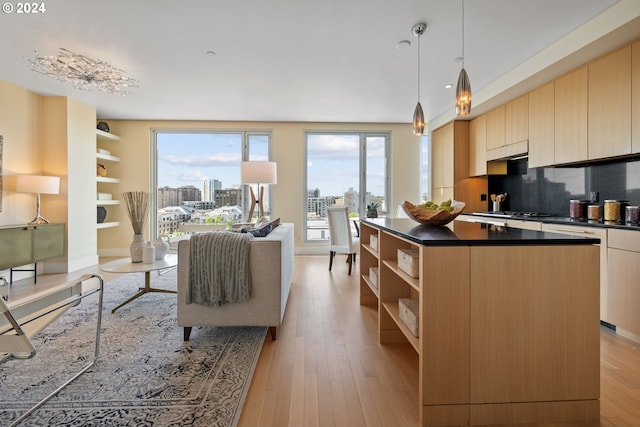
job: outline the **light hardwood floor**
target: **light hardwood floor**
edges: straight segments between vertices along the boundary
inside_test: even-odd
[[[287,427],[380,426],[419,427],[417,394],[418,382],[417,355],[408,344],[380,345],[377,340],[377,309],[359,305],[358,263],[351,276],[347,276],[347,266],[342,257],[336,258],[332,272],[328,272],[328,256],[296,256],[295,274],[283,324],[279,329],[277,341],[266,338],[238,427]],[[640,346],[603,328],[601,332],[601,421],[585,424],[561,424],[568,427],[640,427]],[[38,277],[38,286],[47,286],[87,272],[100,272],[96,267],[67,275],[44,275]],[[14,295],[35,289],[28,281],[11,288]],[[522,427],[554,427],[558,424],[539,424]],[[101,273],[107,282],[118,275]]]

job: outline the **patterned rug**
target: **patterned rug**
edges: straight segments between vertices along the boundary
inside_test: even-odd
[[[126,274],[105,284],[100,352],[97,364],[27,418],[22,426],[236,426],[268,328],[252,327],[226,328],[195,328],[188,343],[183,343],[183,332],[176,322],[176,294],[148,293],[111,314],[111,309],[135,293],[144,281],[143,273]],[[55,389],[91,360],[94,351],[95,323],[98,298],[96,294],[85,299],[46,328],[33,342],[38,352],[33,359],[8,361],[0,366],[0,426],[8,425],[27,409]],[[161,276],[151,273],[152,287],[176,289],[176,270]]]

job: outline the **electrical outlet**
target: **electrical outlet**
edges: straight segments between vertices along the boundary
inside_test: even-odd
[[[591,191],[589,194],[589,197],[590,201],[594,202],[598,202],[599,198],[599,192],[595,191]]]
[[[480,197],[480,201],[487,201],[487,194],[481,194]]]

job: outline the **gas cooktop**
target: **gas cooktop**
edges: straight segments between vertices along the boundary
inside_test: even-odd
[[[517,217],[533,218],[550,217],[553,215],[539,212],[533,212],[511,211],[480,211],[478,212],[473,212],[472,215],[487,216],[505,218],[519,218]]]

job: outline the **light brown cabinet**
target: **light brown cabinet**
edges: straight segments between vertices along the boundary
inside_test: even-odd
[[[530,168],[540,167],[553,165],[555,162],[554,152],[555,148],[554,124],[555,120],[554,97],[555,99],[554,83],[551,82],[529,93],[528,102],[529,102],[528,115],[529,134],[528,151],[529,155],[528,164]]]
[[[591,245],[539,245],[477,246],[417,243],[387,221],[380,227],[371,222],[362,222],[361,254],[375,255],[375,259],[361,264],[361,303],[368,303],[374,295],[378,295],[378,337],[380,344],[407,343],[416,351],[419,369],[418,392],[421,426],[533,423],[558,419],[578,421],[597,417],[599,405],[599,330],[597,326],[597,252]],[[400,317],[399,298],[418,299],[418,336],[414,335]],[[398,265],[398,249],[418,249],[419,278],[408,275]],[[378,291],[368,284],[368,267],[374,263],[379,265]],[[378,238],[376,252],[367,242],[374,233]],[[495,274],[496,260],[500,260],[500,274]],[[367,294],[363,301],[362,288]]]
[[[632,118],[631,122],[632,126],[631,134],[632,138],[632,153],[640,153],[640,41],[633,44],[631,48],[632,50],[632,63],[631,67],[632,77],[632,106],[631,110]]]
[[[589,64],[588,69],[588,158],[592,160],[630,154],[631,150],[631,46],[627,46],[603,57]]]
[[[468,177],[469,153],[468,136],[468,121],[453,121],[442,127],[434,130],[432,137],[432,199],[437,202],[440,197],[445,200],[454,196],[454,187],[456,183]]]
[[[555,97],[554,101],[555,111],[555,119],[554,123],[555,131],[554,137],[555,143],[554,155],[556,164],[584,161],[588,159],[587,125],[588,85],[588,66],[584,66],[555,81]]]
[[[629,333],[634,334],[628,337],[639,342],[640,334],[640,287],[638,281],[640,274],[640,232],[630,230],[608,229],[608,261],[609,265],[608,272],[609,294],[608,302],[609,322],[616,325],[616,331],[623,336]]]
[[[497,108],[491,111],[486,114],[486,143],[487,151],[486,160],[491,160],[502,159],[520,154],[526,154],[528,150],[527,146],[528,142],[528,95],[524,95]]]
[[[479,176],[487,174],[486,137],[486,115],[483,115],[474,119],[469,122],[469,176]]]
[[[377,305],[379,299],[379,233],[378,229],[361,222],[360,229],[360,242],[361,246],[360,257],[360,305]],[[376,277],[371,277],[371,269],[375,269],[373,273],[378,273]]]
[[[487,151],[502,147],[505,145],[506,137],[505,131],[506,131],[505,125],[506,115],[506,106],[503,105],[486,113],[486,143]]]
[[[505,145],[513,144],[529,140],[529,127],[528,122],[529,118],[528,113],[528,95],[524,95],[505,104]]]
[[[609,305],[608,301],[609,291],[608,282],[609,284],[608,273],[608,236],[607,229],[602,228],[579,226],[542,223],[542,231],[546,231],[555,233],[588,237],[594,237],[600,239],[600,246],[599,244],[600,253],[600,320],[607,322],[611,322],[609,312]]]

